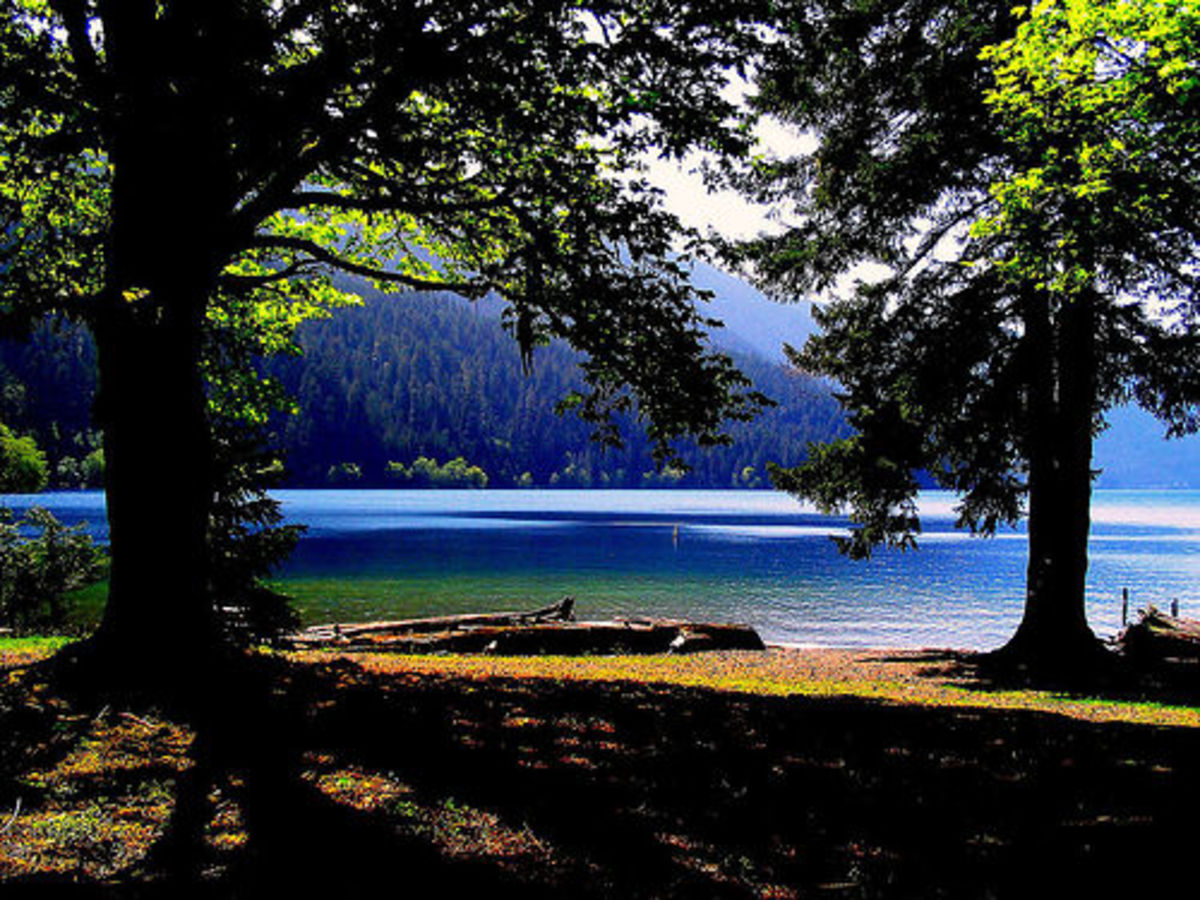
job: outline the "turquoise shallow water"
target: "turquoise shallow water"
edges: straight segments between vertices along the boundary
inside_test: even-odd
[[[977,540],[952,529],[952,496],[934,493],[922,497],[924,533],[919,550],[910,553],[882,552],[864,563],[841,559],[829,538],[843,523],[802,508],[789,497],[771,492],[721,491],[280,491],[287,517],[308,524],[310,530],[277,580],[296,597],[305,620],[348,620],[532,606],[571,594],[584,618],[633,613],[750,622],[770,641],[838,646],[926,646],[989,647],[1001,644],[1020,619],[1026,549],[1022,532]],[[1200,492],[1099,492],[1094,503],[1088,617],[1098,634],[1113,634],[1120,626],[1121,588],[1131,589],[1131,607],[1180,601],[1183,612],[1200,613]],[[103,537],[103,498],[94,492],[7,498],[17,508],[36,500],[68,520],[87,519]]]

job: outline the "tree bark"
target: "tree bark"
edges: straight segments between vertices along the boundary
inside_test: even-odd
[[[97,329],[100,372],[99,416],[103,424],[111,563],[109,598],[96,640],[116,663],[126,659],[160,670],[193,668],[217,636],[207,581],[206,529],[211,501],[207,424],[195,336],[186,327],[126,324]]]
[[[105,294],[93,322],[100,373],[96,417],[104,432],[111,567],[109,599],[94,644],[106,662],[143,684],[167,688],[202,681],[197,670],[216,647],[217,631],[208,581],[207,532],[213,492],[210,437],[201,361],[205,311],[221,265],[221,230],[229,214],[229,190],[218,93],[223,81],[211,74],[223,64],[219,55],[206,55],[198,38],[157,20],[152,2],[106,3],[105,34],[116,105],[107,141],[113,176]]]
[[[1047,668],[1071,669],[1083,657],[1094,654],[1099,644],[1086,622],[1085,598],[1092,475],[1091,465],[1095,400],[1095,364],[1093,300],[1087,292],[1067,301],[1054,317],[1044,296],[1030,295],[1023,300],[1029,375],[1026,446],[1029,500],[1028,532],[1029,546],[1025,608],[1020,626],[1000,653]]]

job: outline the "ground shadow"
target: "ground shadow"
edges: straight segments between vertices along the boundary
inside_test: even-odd
[[[1002,691],[1032,689],[1052,692],[1069,698],[1158,703],[1193,706],[1200,704],[1200,658],[1134,657],[1098,646],[1097,662],[1090,666],[1076,666],[1065,672],[1035,671],[994,654],[968,651],[938,650],[872,655],[872,661],[910,667],[914,664],[925,664],[917,673],[933,682],[951,684],[958,688],[987,694]]]
[[[321,665],[268,665],[240,705],[198,751],[192,789],[182,782],[173,823],[137,876],[74,886],[78,896],[178,896],[182,888],[215,896],[261,896],[286,890],[354,896],[385,887],[415,897],[490,896],[618,898],[951,897],[1032,897],[1062,891],[1107,896],[1164,889],[1161,859],[1191,851],[1200,739],[1192,730],[1087,723],[1039,713],[922,708],[844,699],[765,698],[659,685],[373,675],[346,661]],[[240,809],[247,843],[222,857],[196,838],[217,794]],[[50,884],[33,878],[6,883],[5,897],[45,893]]]

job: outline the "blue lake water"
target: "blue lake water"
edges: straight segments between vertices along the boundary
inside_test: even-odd
[[[935,492],[921,496],[924,534],[917,552],[881,552],[865,563],[841,559],[829,538],[844,522],[808,511],[783,494],[743,491],[278,491],[288,520],[306,523],[310,529],[277,581],[295,597],[306,621],[349,621],[446,612],[523,608],[574,595],[582,618],[643,614],[749,622],[770,642],[835,646],[945,646],[987,648],[1001,644],[1020,620],[1027,545],[1021,531],[978,540],[953,529],[953,497]],[[1200,614],[1200,491],[1098,492],[1094,500],[1088,618],[1099,635],[1119,630],[1122,587],[1131,590],[1131,608],[1179,599],[1183,612]],[[104,533],[103,498],[99,493],[62,493],[0,499],[17,509],[37,501],[68,521],[87,520],[101,539]]]

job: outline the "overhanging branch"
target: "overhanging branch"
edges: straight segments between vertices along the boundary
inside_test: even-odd
[[[402,284],[413,289],[424,290],[450,291],[472,298],[483,297],[493,286],[486,280],[471,280],[427,279],[360,263],[347,259],[311,240],[291,236],[257,235],[250,244],[253,248],[286,250],[306,254],[313,260],[344,272],[383,282]]]
[[[345,211],[370,212],[389,212],[415,214],[426,213],[450,213],[476,211],[496,208],[504,201],[500,196],[476,201],[448,202],[438,202],[404,201],[394,197],[383,196],[363,197],[350,196],[322,190],[302,190],[281,201],[284,209],[295,210],[316,206]]]
[[[277,271],[267,274],[254,276],[233,274],[222,274],[219,279],[220,284],[226,287],[246,289],[252,289],[272,285],[303,273],[312,267],[314,262],[310,260],[302,260],[293,263]]]

